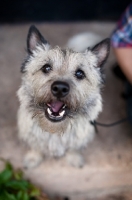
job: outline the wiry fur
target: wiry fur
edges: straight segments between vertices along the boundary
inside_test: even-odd
[[[34,45],[34,49],[30,49],[28,56],[22,67],[23,74],[22,75],[22,83],[20,88],[18,91],[18,96],[20,103],[20,107],[18,113],[18,120],[19,136],[30,145],[31,148],[43,155],[59,157],[64,155],[68,152],[72,152],[72,156],[77,151],[86,146],[88,142],[92,140],[94,135],[94,128],[89,122],[95,120],[102,109],[102,100],[100,92],[102,81],[99,65],[104,62],[108,54],[108,44],[105,43],[102,49],[97,49],[88,50],[83,53],[75,52],[69,49],[63,50],[59,47],[51,48],[47,42],[47,44],[40,41]],[[67,82],[70,86],[70,91],[68,95],[61,100],[68,106],[69,111],[66,118],[62,121],[54,123],[48,120],[45,116],[45,109],[47,103],[56,99],[51,92],[51,86],[53,82],[57,80]],[[44,64],[49,63],[52,67],[52,71],[48,74],[44,74],[41,69]],[[79,69],[84,71],[86,77],[82,80],[78,80],[75,76],[75,72]],[[76,166],[82,166],[82,159],[77,157],[77,164],[71,163]],[[27,167],[31,167],[27,159],[26,163]],[[38,39],[33,31],[34,37]],[[35,38],[33,38],[33,43],[34,42]],[[36,162],[33,166],[37,165]]]

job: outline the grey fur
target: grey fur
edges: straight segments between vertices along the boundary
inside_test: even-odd
[[[71,156],[75,155],[93,139],[94,135],[94,127],[88,122],[96,119],[99,113],[102,109],[102,100],[100,92],[102,85],[101,73],[99,65],[99,61],[104,62],[108,55],[109,49],[109,44],[108,40],[104,40],[100,45],[96,45],[96,53],[92,50],[88,50],[84,53],[75,52],[68,49],[64,51],[59,47],[52,48],[48,44],[33,42],[37,45],[31,48],[34,49],[24,63],[23,67],[22,82],[17,94],[20,102],[20,107],[18,113],[18,123],[19,135],[24,141],[28,143],[35,153],[29,152],[25,159],[24,164],[28,167],[33,167],[40,163],[42,155],[60,157],[66,155],[71,155],[66,157],[73,166],[82,167],[84,160],[80,157],[76,156],[71,160]],[[49,102],[56,101],[56,97],[53,96],[51,92],[51,85],[53,82],[58,80],[67,82],[70,87],[70,91],[68,95],[61,99],[68,107],[68,113],[65,119],[59,122],[52,122],[45,117],[46,107]],[[82,80],[78,80],[75,76],[75,73],[78,68],[84,71],[86,77]],[[44,74],[41,69],[45,64],[50,62],[52,69],[49,74]],[[28,40],[32,39],[33,34],[30,28],[30,37],[28,34]]]

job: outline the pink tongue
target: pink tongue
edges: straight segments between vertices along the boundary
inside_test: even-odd
[[[59,112],[59,111],[63,105],[63,102],[59,101],[54,102],[50,103],[51,110],[54,112]]]

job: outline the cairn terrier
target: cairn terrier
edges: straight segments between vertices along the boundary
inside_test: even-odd
[[[88,142],[92,140],[94,136],[94,126],[89,122],[95,120],[102,109],[102,100],[100,92],[103,83],[102,66],[105,62],[109,54],[110,42],[107,38],[91,48],[87,48],[84,52],[77,52],[67,48],[63,50],[59,46],[52,48],[50,45],[44,38],[35,26],[31,26],[28,33],[27,42],[27,56],[21,68],[22,76],[22,82],[17,94],[20,102],[20,107],[18,113],[18,122],[19,136],[26,142],[27,142],[31,149],[26,155],[24,161],[24,166],[28,168],[35,167],[42,161],[44,156],[60,157],[64,156],[71,165],[77,167],[82,167],[84,164],[84,160],[79,150],[86,146]]]

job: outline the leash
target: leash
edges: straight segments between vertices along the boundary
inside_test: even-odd
[[[112,127],[120,124],[129,120],[129,118],[127,117],[125,118],[124,118],[115,122],[108,124],[101,123],[94,120],[95,121],[90,121],[90,122],[94,127],[95,128],[95,132],[98,133],[98,129],[97,126],[108,127],[106,128],[111,127]]]

